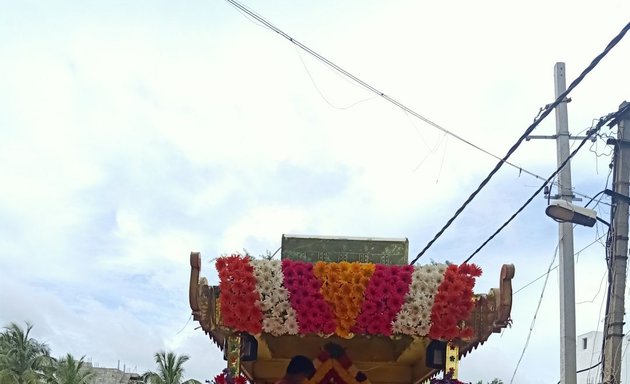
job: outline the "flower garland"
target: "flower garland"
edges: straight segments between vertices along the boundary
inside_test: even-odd
[[[445,264],[436,264],[414,269],[411,276],[411,283],[403,305],[396,318],[393,325],[393,330],[395,334],[416,335],[428,335],[431,323],[430,313],[422,309],[431,308],[434,304],[434,297],[442,280],[447,267]]]
[[[254,269],[254,275],[256,279],[256,287],[260,295],[260,300],[258,304],[263,314],[262,330],[267,333],[277,336],[284,334],[296,335],[299,331],[296,313],[289,301],[289,292],[282,284],[284,277],[281,262],[276,260],[252,260],[251,263]]]
[[[290,260],[253,260],[248,256],[233,256],[218,258],[216,265],[219,272],[220,303],[223,325],[236,331],[258,334],[263,332],[276,336],[287,334],[317,334],[327,336],[334,334],[348,338],[355,334],[428,336],[434,339],[448,340],[471,337],[473,331],[463,323],[469,318],[474,305],[472,288],[481,270],[474,265],[450,266],[438,265],[416,266],[393,266],[363,263],[312,263]]]
[[[321,281],[317,279],[313,272],[313,264],[309,263],[287,260],[282,260],[282,269],[284,276],[284,285],[289,292],[289,297],[292,308],[295,310],[300,332],[302,334],[325,334],[329,335],[334,333],[336,328],[336,322],[331,308],[322,295],[322,285]]]
[[[212,384],[247,384],[249,383],[246,377],[239,375],[239,376],[232,379],[228,377],[226,373],[224,372],[214,377]]]
[[[442,281],[435,296],[433,307],[431,313],[431,326],[429,335],[432,339],[451,340],[458,338],[469,338],[473,336],[473,328],[463,325],[463,320],[468,319],[474,306],[472,299],[475,277],[481,276],[482,270],[474,264],[464,264],[459,266],[451,265],[447,268]]]
[[[220,305],[223,324],[238,331],[247,332],[251,334],[257,334],[261,332],[262,328],[263,316],[258,304],[260,297],[259,293],[256,289],[256,279],[253,273],[253,268],[250,262],[250,257],[246,256],[233,255],[228,257],[219,258],[216,263],[216,267],[219,275],[220,283]]]
[[[361,306],[366,288],[370,282],[375,269],[375,264],[342,262],[340,263],[329,263],[319,262],[314,265],[313,270],[314,275],[322,282],[321,291],[324,298],[331,306],[335,315],[336,325],[335,331],[338,336],[343,337],[350,337],[352,328],[357,320],[357,316],[361,310]]]
[[[355,333],[372,334],[379,334],[388,336],[392,334],[392,324],[404,303],[412,280],[413,266],[398,266],[388,267],[381,264],[377,265],[367,288],[359,317],[353,330]]]

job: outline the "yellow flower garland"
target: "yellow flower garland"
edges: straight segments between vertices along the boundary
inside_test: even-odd
[[[334,263],[329,263],[319,262],[314,265],[313,270],[314,274],[322,283],[321,293],[325,300],[332,305],[337,322],[336,335],[347,338],[352,337],[351,330],[355,323],[361,308],[365,290],[375,269],[375,265],[366,263],[350,263],[346,262]]]

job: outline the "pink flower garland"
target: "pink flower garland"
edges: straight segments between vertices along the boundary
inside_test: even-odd
[[[332,311],[328,303],[324,299],[321,293],[321,282],[317,279],[313,273],[313,264],[303,262],[288,260],[283,260],[282,265],[284,280],[284,286],[288,289],[290,302],[296,313],[300,334],[318,333],[331,334],[335,332],[336,324]]]
[[[366,290],[365,295],[360,314],[354,327],[353,332],[359,334],[379,334],[388,336],[392,334],[392,324],[404,303],[404,299],[409,290],[409,286],[411,282],[413,270],[413,266],[388,266],[378,264]]]

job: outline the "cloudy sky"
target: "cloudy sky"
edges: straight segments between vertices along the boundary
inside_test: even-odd
[[[191,355],[187,376],[206,380],[224,366],[219,353],[191,320],[187,299],[189,251],[200,250],[204,259],[203,275],[217,282],[210,258],[245,249],[256,255],[279,248],[282,233],[348,236],[409,237],[412,255],[419,251],[496,163],[492,158],[443,134],[348,81],[219,0],[159,1],[0,1],[0,323],[31,321],[35,336],[49,343],[56,355],[70,352],[106,366],[126,365],[140,372],[153,366],[152,353],[163,348]],[[553,101],[553,65],[565,60],[571,81],[627,22],[630,3],[623,0],[585,1],[471,2],[365,1],[250,1],[246,4],[315,50],[429,118],[494,153],[502,155],[531,122],[541,106]],[[462,261],[533,192],[539,181],[506,166],[421,261]],[[557,226],[544,215],[545,200],[540,196],[525,213],[474,259],[486,272],[477,285],[478,293],[497,286],[502,263],[516,264],[515,289],[545,273],[557,243]],[[629,96],[630,41],[624,40],[574,92],[569,107],[570,130],[575,134],[591,126],[593,119],[613,111]],[[500,378],[509,381],[517,365],[542,288],[542,279],[514,296],[513,326],[467,358],[460,374],[470,380]],[[514,383],[555,382],[559,375],[559,328],[557,271],[550,276],[533,334]],[[601,328],[599,313],[604,289],[598,290],[605,270],[603,246],[595,244],[579,255],[576,267],[577,302],[578,334]],[[574,187],[591,196],[605,188],[609,149],[601,145],[585,148],[573,164]],[[554,142],[526,142],[512,161],[545,177],[556,168]],[[603,228],[576,230],[576,250],[594,242]],[[538,135],[554,131],[553,115],[538,128]],[[605,201],[597,207],[607,216]]]

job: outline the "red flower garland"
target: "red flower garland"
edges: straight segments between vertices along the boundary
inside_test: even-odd
[[[473,336],[473,329],[470,327],[462,327],[461,322],[468,319],[474,306],[472,299],[475,278],[481,275],[482,271],[479,267],[473,264],[464,264],[459,266],[451,265],[447,268],[434,300],[431,316],[432,323],[429,334],[432,339],[451,340],[458,338],[468,338]]]
[[[295,310],[300,334],[318,333],[333,334],[337,326],[333,312],[329,305],[324,299],[321,293],[322,284],[313,273],[313,264],[304,262],[289,260],[283,260],[282,265],[284,280],[284,285],[289,292],[289,296],[291,307]]]
[[[262,312],[257,304],[260,299],[259,294],[256,289],[256,280],[253,273],[253,268],[250,263],[250,256],[245,256],[233,255],[229,257],[219,258],[216,263],[216,267],[220,278],[220,307],[223,324],[228,327],[238,331],[246,332],[252,334],[259,334],[262,330]]]
[[[213,384],[247,384],[248,382],[247,378],[241,375],[235,378],[231,379],[230,380],[227,376],[225,372],[221,374],[216,376],[213,380]]]
[[[409,290],[409,286],[412,280],[413,266],[389,266],[377,264],[374,272],[365,293],[365,298],[362,304],[361,312],[353,329],[353,332],[359,334],[379,334],[389,336],[392,334],[392,324],[404,303],[405,297]]]

